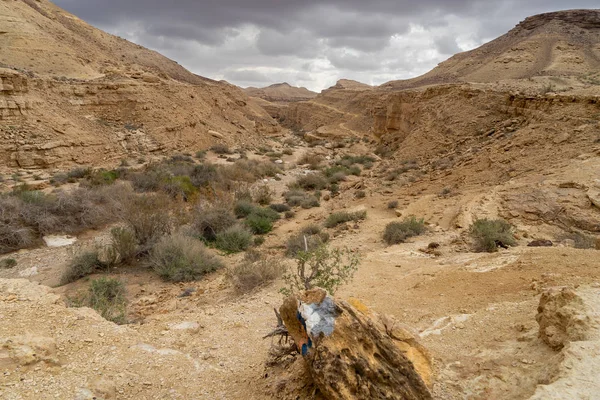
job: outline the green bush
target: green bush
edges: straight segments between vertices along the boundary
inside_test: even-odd
[[[61,278],[61,284],[66,284],[77,281],[77,280],[94,273],[101,269],[103,269],[107,266],[99,260],[99,253],[96,249],[92,251],[86,251],[75,255],[66,268]]]
[[[425,232],[426,228],[423,219],[418,219],[412,215],[411,217],[406,218],[401,222],[392,222],[386,225],[386,227],[383,236],[384,241],[389,245],[399,244],[411,237],[417,236]]]
[[[214,183],[220,181],[220,176],[219,172],[215,166],[210,164],[199,164],[201,165],[196,165],[190,175],[190,178],[193,185],[198,188],[205,188],[210,187]]]
[[[86,186],[94,186],[109,185],[114,183],[119,177],[119,172],[115,170],[110,170],[99,169],[101,170],[96,170],[87,175],[85,183]]]
[[[209,253],[204,245],[199,241],[189,237],[177,235],[163,237],[153,248],[150,252],[148,260],[150,265],[159,276],[167,281],[178,282],[194,281],[200,279],[203,275],[216,270],[222,267],[222,262],[217,258]]]
[[[251,232],[245,227],[239,225],[235,225],[217,234],[215,244],[217,248],[228,253],[235,253],[247,250],[251,245],[253,236]]]
[[[475,250],[479,252],[493,252],[497,251],[498,247],[503,247],[514,246],[516,243],[513,233],[513,227],[507,222],[500,219],[493,220],[485,219],[479,219],[474,221],[470,228],[470,234],[474,242]]]
[[[127,322],[126,315],[126,311],[127,301],[125,295],[125,285],[118,279],[102,277],[91,281],[88,291],[87,301],[87,305],[99,312],[101,316],[107,320],[114,322],[118,324],[123,324]]]
[[[280,219],[280,217],[279,213],[271,208],[267,207],[256,207],[251,214],[251,215],[255,215],[266,218],[272,221],[272,222],[276,221]]]
[[[258,234],[265,234],[269,232],[273,229],[273,220],[263,215],[252,213],[247,217],[246,222],[247,226],[251,229],[253,233]]]
[[[367,214],[366,211],[362,211],[352,212],[340,211],[342,212],[336,212],[330,215],[325,222],[325,226],[328,228],[332,228],[340,224],[352,221],[357,221],[365,219]]]
[[[358,268],[360,261],[359,256],[348,249],[329,249],[326,245],[322,245],[307,252],[302,251],[297,253],[296,258],[296,266],[289,268],[283,276],[286,287],[279,290],[285,295],[289,295],[295,292],[318,287],[325,289],[329,294],[334,294],[338,287],[345,283],[349,282],[353,277]]]

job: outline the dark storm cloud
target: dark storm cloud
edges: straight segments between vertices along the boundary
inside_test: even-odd
[[[98,27],[159,51],[197,73],[217,79],[227,79],[239,85],[264,85],[285,78],[291,83],[315,89],[330,85],[343,76],[377,85],[387,80],[405,78],[425,72],[454,53],[473,48],[506,32],[526,16],[563,9],[598,7],[598,0],[573,0],[567,4],[564,0],[422,0],[418,1],[398,0],[185,0],[54,0],[58,5]]]

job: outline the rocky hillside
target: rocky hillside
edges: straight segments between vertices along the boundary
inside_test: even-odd
[[[403,89],[435,84],[469,82],[490,83],[501,80],[528,79],[543,77],[553,77],[561,79],[573,79],[580,82],[591,81],[599,82],[600,58],[600,10],[572,10],[537,15],[527,18],[506,34],[474,50],[455,55],[425,75],[405,81],[392,81],[382,86],[387,89]]]
[[[87,164],[111,163],[126,153],[130,155],[170,151],[193,151],[204,148],[217,141],[240,144],[258,141],[261,135],[277,132],[280,128],[261,107],[248,103],[248,98],[238,87],[198,76],[157,53],[96,29],[47,1],[19,0],[0,3],[0,31],[3,39],[0,43],[0,156],[1,163],[10,167],[33,168],[56,167],[74,163]]]
[[[274,84],[264,88],[259,88],[249,87],[243,90],[250,96],[259,98],[270,102],[281,103],[285,103],[309,100],[315,98],[318,94],[303,87],[294,87],[285,82],[283,83]]]

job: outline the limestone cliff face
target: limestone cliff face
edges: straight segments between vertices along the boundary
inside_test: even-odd
[[[126,155],[179,151],[193,152],[211,145],[217,140],[239,145],[257,142],[265,135],[279,132],[279,126],[261,106],[249,102],[249,98],[238,88],[225,82],[217,82],[193,74],[174,62],[156,53],[96,29],[47,1],[18,0],[0,3],[0,29],[3,39],[0,43],[0,109],[0,166],[31,168],[66,167],[73,164],[95,164],[112,163]],[[32,51],[37,54],[33,59],[30,55]]]

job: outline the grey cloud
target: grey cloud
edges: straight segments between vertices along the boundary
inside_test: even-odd
[[[417,2],[409,0],[174,0],[54,0],[57,4],[92,24],[165,54],[194,72],[216,79],[227,79],[237,84],[260,83],[274,83],[285,78],[290,84],[302,84],[316,91],[343,77],[362,80],[371,84],[379,84],[387,80],[406,78],[423,73],[459,50],[466,50],[504,33],[529,15],[569,8],[598,8],[598,0],[573,0],[567,3],[563,0],[421,0]]]

